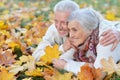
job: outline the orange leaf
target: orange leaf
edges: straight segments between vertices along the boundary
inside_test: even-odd
[[[6,53],[0,54],[0,65],[2,65],[5,64],[3,65],[13,64],[11,63],[15,62],[15,56],[13,55],[11,50],[7,50],[7,51],[4,52]]]
[[[2,68],[0,72],[0,80],[15,80],[15,78],[13,74],[14,73],[10,73],[4,68]],[[7,77],[6,78],[6,76],[7,76]]]
[[[81,67],[81,72],[79,72],[77,76],[78,76],[78,79],[83,80],[102,80],[104,76],[104,74],[103,74],[101,69],[97,68],[99,69],[95,69],[94,67],[90,67],[89,64],[85,64],[85,65]]]
[[[103,80],[104,75],[105,76],[101,69],[100,68],[96,69],[94,67],[93,70],[94,80]]]
[[[85,64],[85,65],[81,67],[81,72],[78,73],[78,78],[81,80],[93,80],[94,76],[92,72],[92,68],[87,64]]]

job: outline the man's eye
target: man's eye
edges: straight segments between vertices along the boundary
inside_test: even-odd
[[[69,23],[67,22],[62,22],[63,25],[67,25]]]

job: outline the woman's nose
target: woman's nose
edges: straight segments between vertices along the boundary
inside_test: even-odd
[[[74,34],[72,33],[70,33],[70,38],[74,38]]]

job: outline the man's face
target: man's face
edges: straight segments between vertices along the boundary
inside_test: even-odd
[[[60,35],[60,36],[64,37],[64,36],[68,35],[68,27],[67,24],[68,26],[67,18],[69,17],[70,13],[66,12],[64,12],[56,11],[55,14],[55,25]]]

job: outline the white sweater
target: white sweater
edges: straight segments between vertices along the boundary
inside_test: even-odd
[[[120,42],[118,45],[115,49],[114,51],[111,51],[112,44],[108,46],[104,46],[100,45],[100,44],[99,42],[96,48],[97,50],[97,55],[96,59],[94,63],[95,68],[100,68],[101,67],[100,60],[103,58],[107,59],[111,56],[112,56],[116,63],[119,59],[120,61]],[[66,70],[75,73],[73,74],[77,74],[80,70],[80,67],[84,65],[86,63],[84,62],[79,62],[72,60],[74,59],[73,54],[74,54],[74,50],[72,48],[71,51],[67,51],[67,52],[60,56],[60,59],[65,59],[63,60],[67,61],[67,63],[64,68]],[[101,36],[100,36],[103,32],[109,29],[115,29],[117,28],[113,25],[116,25],[112,23],[107,21],[102,21],[99,26],[99,40],[103,37]]]

